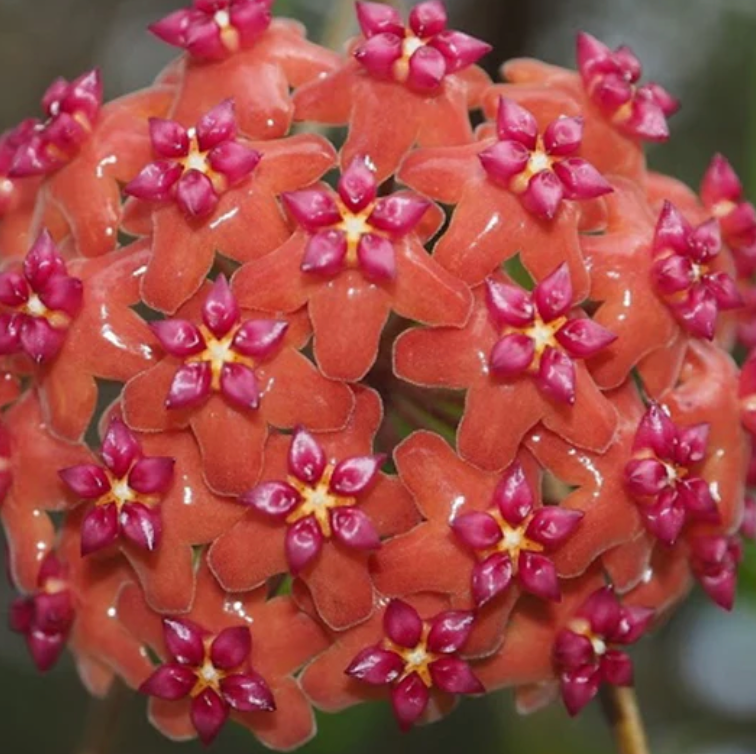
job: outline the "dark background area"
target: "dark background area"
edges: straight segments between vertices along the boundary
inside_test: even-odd
[[[696,186],[714,151],[723,151],[754,192],[756,181],[756,0],[449,0],[454,26],[485,39],[496,47],[488,62],[492,73],[503,59],[525,54],[572,67],[575,31],[585,29],[613,46],[628,43],[643,61],[646,77],[659,81],[682,100],[684,109],[672,120],[673,137],[667,145],[650,151],[651,164]],[[743,754],[756,751],[756,585],[751,551],[736,611],[727,616],[696,595],[662,631],[636,649],[637,685],[655,754]],[[70,78],[95,65],[102,67],[108,98],[147,85],[174,52],[145,33],[146,24],[185,4],[182,0],[0,0],[0,131],[38,110],[38,100],[49,82],[58,75]],[[481,752],[503,754],[600,754],[613,749],[596,704],[574,722],[558,706],[525,719],[515,715],[511,694],[504,692],[463,704],[451,717],[431,727],[399,735],[386,705],[356,708],[336,717],[320,716],[320,736],[302,750],[305,754],[361,752]],[[84,731],[102,723],[105,709],[87,700],[68,658],[44,679],[36,675],[21,640],[5,631],[10,590],[0,584],[0,748],[4,754],[91,754]],[[199,744],[171,744],[146,723],[142,698],[128,698],[122,707],[109,751],[113,754],[162,754],[169,751],[200,752]],[[322,0],[279,0],[275,10],[307,21],[311,38],[334,37],[333,17],[342,3]],[[228,726],[212,750],[221,754],[263,750],[245,731]]]

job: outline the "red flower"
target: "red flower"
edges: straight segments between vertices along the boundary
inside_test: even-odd
[[[518,444],[525,434],[540,421],[578,446],[601,450],[611,441],[616,425],[616,412],[594,384],[585,366],[572,360],[593,354],[612,340],[611,335],[587,319],[576,316],[566,319],[575,304],[567,266],[562,265],[536,287],[532,297],[502,276],[491,277],[484,288],[478,289],[472,316],[464,328],[412,329],[398,338],[395,345],[395,370],[400,377],[421,385],[468,390],[464,416],[458,433],[458,446],[463,457],[490,470],[502,469],[513,461]],[[501,421],[508,426],[508,433],[500,432]]]
[[[307,305],[315,336],[314,351],[319,366],[327,377],[345,380],[360,380],[375,362],[382,330],[392,309],[403,317],[427,323],[457,326],[464,324],[470,310],[470,293],[465,285],[439,267],[421,245],[436,229],[437,218],[427,201],[406,191],[375,199],[377,181],[364,157],[353,162],[340,179],[338,197],[324,187],[286,195],[284,199],[291,213],[304,228],[276,251],[239,269],[232,282],[241,304],[266,310],[293,312]]]
[[[368,567],[368,553],[380,544],[379,538],[408,530],[417,520],[416,510],[398,480],[377,472],[382,458],[371,454],[372,439],[382,418],[380,401],[375,393],[367,391],[358,393],[356,410],[344,430],[314,436],[301,430],[292,437],[277,435],[270,438],[266,447],[262,482],[239,499],[251,510],[234,528],[215,543],[209,553],[210,566],[222,585],[230,591],[245,591],[260,585],[268,578],[287,571],[300,577],[311,592],[317,610],[326,623],[336,629],[343,629],[368,617],[373,609],[373,586]]]
[[[82,281],[68,274],[65,263],[49,233],[44,230],[29,251],[23,263],[23,274],[16,272],[5,272],[0,275],[0,303],[8,310],[0,316],[0,354],[6,355],[24,352],[38,364],[48,361],[59,353],[71,322],[79,313],[82,303]]]
[[[646,632],[654,616],[654,610],[640,607],[622,606],[610,587],[603,587],[592,594],[557,636],[554,646],[553,658],[560,675],[561,694],[568,713],[574,716],[596,695],[602,683],[630,687],[633,683],[633,672],[632,661],[626,652],[616,647],[634,643]]]
[[[442,3],[435,1],[418,4],[410,13],[410,27],[406,29],[397,10],[378,3],[357,2],[357,15],[364,37],[351,47],[351,58],[343,62],[340,68],[301,87],[295,93],[296,119],[349,125],[347,140],[342,151],[342,165],[350,165],[357,155],[368,154],[374,162],[379,183],[393,173],[403,157],[417,141],[422,147],[468,143],[473,139],[467,111],[477,105],[488,78],[472,65],[491,48],[486,44],[459,32],[446,30],[446,14]],[[385,112],[403,113],[401,118],[386,120]]]
[[[42,562],[37,579],[37,591],[28,596],[16,599],[11,605],[10,618],[10,629],[25,636],[28,649],[36,666],[40,672],[48,672],[57,661],[67,642],[74,618],[74,608],[72,595],[67,580],[67,570],[54,553],[49,553]]]
[[[729,612],[734,605],[737,581],[737,569],[743,558],[743,546],[740,536],[736,535],[727,536],[703,535],[691,537],[689,544],[691,552],[690,562],[692,572],[710,598],[718,605]]]
[[[216,209],[220,196],[228,187],[238,184],[250,175],[260,160],[260,154],[237,141],[233,104],[232,100],[226,100],[204,115],[194,128],[186,129],[175,121],[155,118],[150,118],[150,131],[153,149],[158,161],[149,164],[123,189],[127,194],[149,201],[175,201],[188,218],[206,216]]]
[[[709,485],[697,472],[700,465],[706,457],[709,426],[705,423],[684,427],[676,426],[662,406],[652,403],[640,423],[633,447],[634,457],[625,468],[626,483],[631,494],[638,499],[641,514],[648,530],[664,544],[673,545],[687,520],[696,519],[718,523],[717,507]]]
[[[582,118],[561,117],[551,122],[541,135],[534,115],[515,102],[501,97],[497,118],[497,143],[480,152],[479,158],[490,179],[520,196],[523,206],[541,220],[550,220],[554,218],[563,199],[579,200],[596,198],[612,191],[611,186],[589,162],[573,155],[581,148],[583,124]]]
[[[474,620],[474,613],[469,611],[444,611],[424,621],[413,606],[395,598],[389,602],[383,615],[384,640],[373,646],[367,647],[357,654],[345,671],[347,675],[371,685],[389,685],[391,702],[394,714],[401,728],[407,730],[425,714],[430,701],[430,689],[435,688],[449,694],[482,694],[486,690],[475,676],[468,663],[456,656],[464,646],[470,634]]]
[[[162,525],[159,507],[160,500],[171,486],[175,461],[173,458],[144,456],[138,439],[118,418],[112,418],[103,441],[101,455],[105,466],[86,464],[62,469],[59,473],[64,483],[78,496],[88,501],[93,501],[93,506],[83,519],[81,536],[82,552],[85,556],[111,545],[120,537],[124,537],[138,547],[151,552],[159,547],[162,533]]]
[[[657,223],[652,249],[655,259],[652,273],[657,290],[666,301],[684,328],[692,335],[709,339],[713,338],[718,311],[737,308],[743,303],[734,281],[727,273],[712,271],[711,266],[722,248],[718,222],[713,219],[693,228],[671,202],[665,202]]]
[[[227,628],[215,635],[187,619],[166,617],[163,621],[164,639],[170,661],[160,666],[139,688],[143,694],[167,701],[177,701],[191,696],[190,718],[202,742],[207,746],[215,739],[228,718],[231,709],[243,712],[274,711],[276,707],[272,694],[264,678],[250,667],[251,641],[250,630],[245,624]]]
[[[581,32],[577,39],[577,58],[579,71],[588,95],[616,127],[631,137],[651,141],[666,141],[669,135],[666,119],[679,109],[679,102],[657,83],[637,85],[642,73],[641,63],[629,47],[623,46],[614,51],[587,33]]]
[[[355,403],[349,387],[323,378],[300,351],[309,335],[304,317],[295,315],[285,320],[243,316],[223,276],[201,291],[179,311],[179,318],[154,322],[153,329],[168,355],[153,367],[132,379],[124,388],[124,416],[133,429],[152,432],[191,426],[203,454],[203,471],[210,487],[222,494],[238,494],[256,483],[259,477],[268,424],[289,429],[300,422],[313,429],[333,430],[344,426]],[[226,442],[229,435],[237,438],[232,447]]]
[[[9,215],[17,209],[22,200],[23,190],[31,182],[15,179],[9,175],[16,153],[26,142],[34,132],[37,126],[37,121],[31,117],[23,121],[16,126],[3,132],[0,136],[0,216],[3,220],[3,224],[7,223]]]
[[[203,146],[172,163],[153,163],[130,185],[135,195],[167,198],[174,192],[181,205],[191,209],[192,218],[177,204],[158,205],[153,211],[151,205],[133,201],[124,222],[126,230],[136,235],[151,235],[152,254],[141,291],[142,298],[149,307],[172,314],[197,291],[212,267],[216,251],[239,262],[258,258],[277,248],[290,237],[290,230],[275,197],[282,192],[296,190],[315,181],[332,165],[335,158],[333,147],[321,137],[305,134],[274,141],[256,143],[230,139],[234,130],[229,102],[209,114],[200,131],[206,130],[210,140],[203,145],[211,149],[207,157],[202,156]],[[176,133],[180,139],[183,128],[164,124],[157,129]],[[184,160],[192,160],[193,168],[183,171]],[[177,154],[185,150],[181,143],[176,149]],[[254,167],[254,175],[243,179]]]
[[[10,177],[23,177],[50,173],[58,169],[76,156],[82,145],[90,136],[98,118],[102,104],[102,84],[99,71],[95,69],[80,76],[71,82],[61,78],[55,80],[42,97],[42,106],[48,118],[44,123],[36,124],[16,150],[8,173]]]
[[[170,738],[180,741],[198,734],[203,741],[212,738],[228,716],[248,728],[268,747],[285,750],[293,749],[309,740],[315,733],[315,722],[310,704],[292,676],[306,662],[327,646],[325,634],[316,622],[297,609],[290,598],[276,598],[265,602],[265,590],[231,596],[221,590],[203,561],[199,569],[195,604],[187,616],[166,618],[151,611],[137,588],[127,587],[120,596],[118,610],[121,620],[137,639],[155,650],[167,662],[155,671],[145,673],[140,682],[142,691],[151,695],[149,715],[154,725]]]

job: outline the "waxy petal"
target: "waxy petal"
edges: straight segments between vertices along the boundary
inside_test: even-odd
[[[120,528],[124,536],[138,547],[149,552],[153,552],[159,547],[162,536],[162,523],[159,510],[150,508],[140,503],[128,503],[122,507],[119,517]]]
[[[341,221],[341,214],[331,193],[322,189],[307,189],[300,191],[284,193],[281,198],[287,210],[302,227],[310,232],[314,232],[322,228],[334,225]]]
[[[450,525],[461,541],[473,550],[485,550],[492,547],[501,540],[502,534],[500,526],[488,513],[480,511],[473,511],[456,516]]]
[[[21,318],[20,342],[22,347],[32,360],[39,364],[49,361],[57,355],[62,347],[66,336],[66,330],[53,327],[46,319],[27,317]]]
[[[423,714],[427,708],[430,696],[428,689],[417,673],[412,673],[392,688],[391,693],[391,703],[396,718],[401,728],[405,730],[411,727]]]
[[[530,212],[538,218],[545,220],[552,220],[556,215],[565,194],[565,189],[560,179],[551,171],[543,170],[532,177],[528,183],[527,187],[521,195],[522,204]]]
[[[598,353],[616,340],[617,336],[588,318],[578,318],[570,321],[557,331],[555,335],[556,339],[569,355],[575,358],[587,359]]]
[[[253,672],[228,676],[220,681],[220,689],[224,700],[234,709],[241,712],[274,711],[276,706],[272,692],[263,677]]]
[[[396,276],[396,256],[394,247],[390,240],[376,234],[369,233],[362,236],[357,247],[357,257],[360,269],[367,280],[378,282],[393,280]]]
[[[500,338],[492,348],[489,360],[489,367],[492,374],[503,379],[515,377],[524,373],[530,366],[535,356],[535,344],[533,339],[522,333],[512,333]]]
[[[350,496],[362,494],[374,482],[382,464],[385,460],[385,455],[379,454],[370,456],[358,456],[342,460],[335,466],[329,485],[329,490],[339,495]]]
[[[264,482],[240,496],[239,502],[249,506],[264,514],[278,518],[284,518],[302,501],[299,492],[288,483],[276,481]]]
[[[165,618],[163,622],[163,635],[167,650],[171,658],[180,664],[199,668],[203,663],[205,656],[204,639],[205,633],[196,623],[184,618],[177,618],[173,619]]]
[[[456,73],[474,64],[493,49],[490,45],[462,32],[451,30],[445,30],[436,35],[429,43],[430,46],[439,50],[445,58],[447,74]]]
[[[216,106],[202,116],[197,123],[196,130],[197,141],[200,151],[205,152],[211,150],[219,145],[236,137],[236,126],[234,112],[234,104],[232,99],[227,99]]]
[[[394,652],[377,647],[369,647],[361,651],[352,661],[345,671],[346,674],[372,685],[382,685],[391,683],[400,676],[404,668],[404,660]]]
[[[686,521],[686,512],[684,507],[677,499],[677,494],[673,492],[660,495],[656,502],[650,505],[641,506],[640,512],[647,530],[663,544],[670,546],[674,544],[678,538]]]
[[[402,56],[402,38],[390,33],[381,33],[372,36],[355,48],[354,57],[370,74],[378,78],[391,78],[393,73],[394,65]]]
[[[493,500],[506,522],[512,526],[519,526],[532,511],[534,506],[534,496],[523,467],[519,462],[515,461],[504,472],[494,491]]]
[[[431,205],[430,201],[412,192],[403,191],[394,193],[378,200],[373,211],[368,218],[370,225],[396,238],[402,237],[413,231]]]
[[[509,140],[497,142],[479,153],[478,157],[489,178],[504,187],[509,187],[511,180],[525,170],[530,158],[530,153],[527,147],[516,141]]]
[[[64,469],[58,472],[61,479],[78,497],[87,500],[97,499],[107,493],[111,488],[110,482],[103,468],[93,464],[85,464]]]
[[[517,578],[520,584],[525,590],[545,600],[559,601],[561,596],[558,576],[554,564],[548,557],[532,552],[524,551],[519,554]]]
[[[248,659],[251,652],[252,642],[248,626],[236,626],[222,630],[213,641],[210,650],[210,658],[213,666],[224,671],[229,671],[237,668]]]
[[[128,182],[124,188],[126,194],[145,201],[167,201],[172,195],[172,191],[183,174],[184,170],[182,164],[166,161],[156,161],[145,166],[135,178]]]
[[[506,590],[512,582],[514,571],[510,556],[505,553],[495,553],[474,566],[472,573],[471,589],[474,601],[477,607],[481,607],[486,603]]]
[[[258,409],[260,402],[260,390],[254,369],[242,364],[234,363],[225,363],[221,370],[220,384],[223,395],[233,404],[242,409]]]
[[[561,669],[574,670],[590,663],[594,660],[595,654],[591,640],[586,636],[563,628],[557,635],[554,645],[553,654],[555,665]]]
[[[523,327],[533,322],[535,311],[533,302],[528,292],[518,286],[512,285],[489,278],[486,281],[486,306],[491,317],[499,327],[509,325],[516,327]]]
[[[677,430],[667,411],[659,404],[654,402],[649,407],[640,422],[633,445],[633,451],[648,449],[653,451],[655,455],[662,459],[673,459],[674,446],[677,436]]]
[[[34,630],[26,636],[27,646],[32,657],[33,661],[39,672],[44,673],[48,671],[56,664],[66,645],[67,641],[67,636],[63,634],[48,634],[38,630]]]
[[[583,138],[583,125],[584,121],[582,117],[573,117],[561,116],[550,123],[543,133],[543,140],[546,151],[548,155],[563,157],[573,153],[579,149]]]
[[[423,629],[423,622],[416,609],[404,601],[397,599],[393,599],[386,608],[383,618],[383,626],[385,634],[397,645],[410,649],[415,648],[420,641]]]
[[[343,172],[338,183],[338,192],[341,199],[349,210],[354,213],[359,213],[375,200],[377,192],[377,184],[374,172],[370,165],[369,158],[362,156],[357,156]]]
[[[415,35],[419,37],[431,37],[440,33],[446,28],[447,20],[447,16],[444,4],[439,0],[427,0],[426,2],[422,2],[412,8],[409,15],[409,25]]]
[[[363,33],[367,38],[378,34],[389,33],[402,36],[405,30],[401,17],[397,9],[387,4],[376,2],[365,2],[359,1],[355,4],[358,23]]]
[[[561,546],[575,531],[584,517],[584,512],[577,510],[572,510],[555,506],[548,506],[537,510],[528,525],[525,532],[526,537],[535,541],[542,545],[549,551]]]
[[[289,326],[288,322],[281,320],[260,320],[248,320],[242,323],[235,335],[231,346],[234,351],[248,357],[259,359],[268,359],[278,350],[282,343]]]
[[[159,667],[139,688],[140,693],[169,701],[176,701],[184,698],[189,695],[197,680],[195,673],[188,667],[178,664],[166,664]]]
[[[207,158],[211,168],[224,176],[229,186],[235,186],[249,176],[256,168],[262,157],[261,153],[235,141],[228,141],[217,146],[208,154]]]
[[[601,660],[601,670],[606,681],[611,684],[619,686],[632,686],[634,677],[632,660],[625,652],[609,649]]]
[[[318,231],[308,240],[300,268],[302,272],[331,277],[339,274],[345,267],[348,248],[346,237],[342,230],[331,229]]]
[[[107,468],[119,479],[124,477],[135,463],[141,456],[141,450],[139,442],[133,432],[119,418],[113,418],[108,426],[101,448],[101,454]]]
[[[12,271],[0,274],[0,303],[6,306],[14,308],[21,306],[28,301],[30,293],[30,287],[23,275]]]
[[[305,430],[300,428],[293,434],[288,455],[288,467],[290,472],[303,482],[311,484],[320,480],[323,475],[327,461],[323,448],[311,434]]]
[[[151,456],[142,458],[136,462],[128,477],[129,486],[137,492],[144,495],[165,494],[172,485],[175,462],[175,458]]]
[[[593,665],[587,665],[576,670],[563,673],[560,677],[560,686],[562,698],[568,713],[572,716],[577,715],[597,694],[602,680],[599,668]]]
[[[226,336],[234,325],[239,321],[240,313],[239,306],[232,292],[229,284],[225,276],[220,275],[213,284],[202,306],[202,320],[215,337],[220,339]]]
[[[210,364],[206,362],[195,362],[182,365],[177,371],[172,381],[166,400],[166,408],[171,409],[177,409],[195,407],[204,402],[210,396],[212,375]]]
[[[66,266],[51,235],[48,230],[43,230],[37,238],[28,253],[23,264],[24,277],[35,291],[42,290],[51,277],[66,274]]]
[[[521,144],[531,151],[535,149],[538,135],[538,126],[534,116],[531,112],[513,100],[503,97],[499,101],[497,116],[497,132],[500,140],[511,140]]]
[[[536,286],[533,293],[533,300],[544,322],[550,322],[566,314],[572,306],[574,294],[567,263],[562,263],[549,275]]]
[[[572,200],[584,200],[596,198],[614,191],[611,185],[592,164],[581,158],[568,158],[555,163],[552,169],[564,187],[564,198]]]
[[[561,403],[573,405],[576,399],[575,390],[575,370],[574,363],[565,353],[553,348],[547,348],[542,355],[538,373],[536,380],[539,389],[551,398]]]
[[[625,484],[632,495],[641,497],[656,496],[666,487],[668,480],[667,468],[661,462],[654,458],[643,458],[630,461],[625,468]]]
[[[430,45],[424,45],[415,51],[410,58],[406,82],[409,88],[419,92],[432,92],[439,87],[448,71],[447,60],[441,51]]]
[[[210,214],[217,208],[219,197],[210,178],[198,170],[190,169],[184,173],[178,181],[175,188],[176,201],[183,212],[190,218],[201,218]]]
[[[87,513],[82,522],[81,531],[81,556],[86,556],[111,545],[117,540],[119,532],[118,510],[115,504],[110,503],[105,505],[95,507]]]
[[[330,517],[334,537],[347,547],[358,550],[374,550],[380,546],[380,538],[376,529],[370,518],[363,512],[354,507],[338,507],[331,510]]]
[[[441,613],[433,619],[427,639],[427,646],[432,653],[441,654],[453,654],[460,651],[464,646],[472,631],[475,617],[473,611],[446,611]]]
[[[485,693],[485,689],[466,662],[456,657],[443,657],[430,664],[428,668],[434,685],[446,693],[455,694],[480,694]]]
[[[173,159],[188,156],[189,148],[189,137],[186,129],[175,121],[154,117],[150,117],[149,122],[150,137],[154,153],[159,157]]]
[[[208,745],[216,738],[228,718],[229,712],[229,707],[212,689],[208,688],[192,700],[190,710],[191,720],[203,744]]]
[[[287,562],[292,575],[297,575],[316,559],[322,549],[323,537],[320,527],[312,516],[308,516],[288,527],[285,540],[285,550]]]
[[[593,633],[601,637],[612,637],[616,631],[622,616],[621,606],[611,587],[605,586],[594,591],[583,604],[579,611],[580,616],[588,620]]]

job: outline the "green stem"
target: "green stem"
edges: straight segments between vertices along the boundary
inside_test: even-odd
[[[617,746],[618,754],[650,754],[647,738],[635,692],[632,687],[620,687],[608,685],[601,690],[601,701],[605,716],[613,732]]]

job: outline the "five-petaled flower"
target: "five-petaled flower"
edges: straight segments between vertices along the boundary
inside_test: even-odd
[[[208,293],[202,308],[202,325],[197,325],[184,319],[169,319],[152,323],[152,328],[166,352],[184,363],[176,372],[166,399],[168,409],[192,408],[205,402],[212,392],[219,392],[236,407],[243,409],[257,409],[260,403],[260,389],[255,374],[256,363],[269,358],[280,348],[288,326],[287,321],[271,319],[252,319],[242,320],[240,310],[224,276],[219,276]]]
[[[409,729],[425,712],[430,700],[430,689],[435,688],[450,694],[482,694],[485,690],[466,662],[457,656],[470,634],[474,621],[474,613],[469,611],[444,611],[427,620],[423,620],[415,608],[402,600],[394,599],[389,602],[383,616],[384,639],[376,645],[363,649],[352,661],[345,672],[350,676],[371,685],[389,685],[392,707],[401,729]]]
[[[637,86],[643,70],[640,62],[629,47],[623,46],[614,51],[589,34],[582,32],[577,37],[577,58],[579,71],[589,97],[618,128],[628,136],[649,141],[664,141],[670,136],[666,119],[679,109],[679,102],[657,83],[649,83]]]
[[[203,217],[212,213],[217,207],[220,197],[228,187],[237,185],[253,172],[260,159],[260,153],[238,142],[233,100],[226,100],[205,114],[193,128],[187,129],[175,121],[152,117],[149,122],[153,151],[159,159],[147,165],[124,189],[127,194],[148,201],[166,201],[173,198],[187,217]]]
[[[17,182],[9,175],[16,153],[34,132],[38,121],[29,117],[16,126],[0,134],[0,218],[14,208],[14,195]]]
[[[657,291],[662,295],[685,329],[694,336],[711,340],[714,336],[718,311],[737,308],[743,303],[734,280],[728,273],[710,269],[721,250],[721,236],[717,219],[711,219],[693,228],[675,206],[666,200],[658,219],[652,249],[656,259],[652,272]]]
[[[0,274],[0,303],[8,310],[0,314],[0,354],[25,353],[38,364],[49,361],[60,351],[69,325],[81,309],[83,292],[82,280],[67,275],[66,264],[50,234],[45,230],[40,234],[25,258],[22,272],[8,271]]]
[[[84,143],[89,137],[98,117],[102,104],[102,83],[99,71],[94,69],[69,82],[61,77],[53,82],[43,96],[42,106],[48,118],[45,122],[36,124],[24,142],[16,150],[9,172],[10,177],[22,177],[48,174],[60,168],[76,156]]]
[[[288,476],[286,480],[264,482],[240,496],[240,502],[255,509],[264,515],[286,523],[285,553],[291,574],[297,575],[319,555],[324,541],[333,537],[347,548],[364,551],[376,550],[380,545],[379,535],[369,517],[357,507],[359,496],[372,486],[385,456],[381,455],[357,456],[343,459],[336,463],[330,463],[325,450],[311,434],[300,428],[293,434],[288,455]]]
[[[54,553],[48,553],[41,564],[37,580],[37,591],[27,596],[16,599],[11,606],[10,615],[10,629],[24,635],[29,651],[36,666],[40,672],[46,672],[55,664],[67,642],[75,616],[75,607],[72,593],[67,582],[67,569]]]
[[[405,27],[398,10],[385,4],[372,2],[357,2],[357,18],[366,39],[354,49],[354,56],[372,76],[398,81],[419,92],[431,92],[437,89],[448,74],[455,73],[474,64],[491,49],[489,45],[464,33],[447,29],[447,17],[444,5],[438,0],[431,0],[414,6],[409,16],[409,28]]]
[[[640,512],[648,531],[666,545],[674,544],[686,522],[693,519],[717,523],[719,519],[716,499],[708,483],[696,473],[696,468],[706,459],[709,423],[678,427],[660,404],[652,403],[641,420],[633,445],[634,457],[625,467],[625,479],[628,490],[637,499]]]
[[[186,618],[166,618],[163,622],[165,643],[170,661],[160,666],[140,687],[141,693],[169,701],[176,701],[191,697],[190,717],[202,742],[207,745],[214,740],[225,723],[232,709],[242,712],[271,711],[276,710],[274,698],[264,678],[252,669],[249,663],[252,646],[250,631],[247,626],[229,627],[214,635]]]
[[[691,570],[706,593],[716,604],[725,610],[732,610],[736,592],[738,567],[743,558],[743,544],[739,534],[727,535],[700,535],[691,537],[689,542]]]
[[[550,505],[534,510],[534,496],[521,464],[515,461],[504,473],[493,494],[493,506],[487,511],[472,511],[455,517],[450,524],[456,534],[464,544],[475,552],[480,560],[473,569],[471,592],[477,605],[481,606],[507,589],[514,580],[525,590],[543,599],[559,601],[561,593],[556,567],[547,554],[563,545],[575,530],[583,517],[583,512]]]
[[[120,535],[144,550],[153,551],[160,545],[162,530],[159,501],[173,482],[174,458],[144,456],[138,439],[119,418],[112,418],[102,444],[101,455],[104,465],[84,464],[63,469],[58,473],[66,486],[82,499],[93,502],[93,507],[82,520],[81,545],[82,555],[88,555],[113,544]]]
[[[486,283],[486,302],[492,322],[500,330],[501,336],[490,351],[489,366],[492,374],[503,379],[514,378],[527,373],[533,375],[539,390],[555,400],[572,405],[576,401],[574,359],[588,359],[613,342],[617,337],[587,317],[567,318],[573,306],[573,292],[567,264],[563,263],[551,274],[537,284],[531,294],[518,286],[490,278]]]
[[[491,180],[504,186],[520,196],[524,206],[537,217],[549,220],[555,216],[563,199],[574,200],[593,199],[613,191],[612,187],[588,161],[574,155],[580,148],[583,136],[583,118],[562,116],[551,122],[541,135],[534,115],[515,101],[501,97],[497,117],[498,142],[478,154],[481,162]]]
[[[358,268],[366,279],[374,281],[391,281],[396,275],[396,254],[393,242],[414,230],[430,206],[430,201],[410,192],[399,192],[377,199],[377,183],[369,158],[358,156],[344,172],[338,183],[338,196],[322,187],[286,193],[282,198],[289,211],[297,221],[310,235],[301,264],[302,272],[334,277],[348,267]]]
[[[712,159],[702,180],[700,190],[700,196],[704,205],[713,216],[718,219],[724,240],[733,251],[741,275],[748,276],[756,270],[756,209],[752,203],[745,200],[742,183],[729,162],[722,154],[716,154]]]
[[[576,715],[597,693],[603,682],[619,686],[631,686],[633,682],[633,668],[631,659],[626,653],[612,645],[628,645],[636,642],[649,626],[654,616],[654,611],[648,608],[622,605],[610,587],[603,587],[594,592],[583,604],[576,614],[557,635],[553,649],[553,662],[560,676],[561,694],[569,715]]]
[[[197,59],[220,60],[239,50],[251,46],[268,28],[271,21],[271,8],[273,0],[194,0],[193,7],[176,11],[148,27],[151,32],[170,45],[184,49]]]

